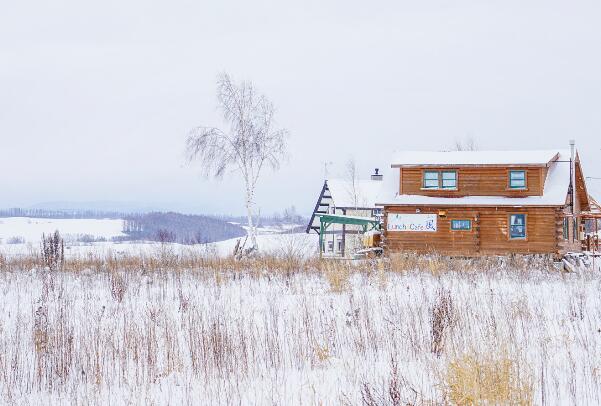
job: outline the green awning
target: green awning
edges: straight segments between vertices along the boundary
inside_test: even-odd
[[[373,228],[379,227],[379,221],[373,218],[365,217],[352,216],[332,214],[315,214],[320,218],[320,222],[324,223],[337,224],[346,224],[366,226],[370,226]]]

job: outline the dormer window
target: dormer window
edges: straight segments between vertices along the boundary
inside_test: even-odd
[[[524,170],[512,170],[510,171],[509,172],[509,188],[512,189],[526,189],[526,171]]]
[[[426,189],[438,189],[439,187],[439,172],[437,171],[424,171],[423,176],[423,187]]]
[[[442,188],[445,189],[456,189],[457,187],[457,172],[455,171],[443,171],[442,174]]]
[[[435,171],[427,170],[423,172],[423,189],[430,189],[434,190],[441,189],[448,189],[453,190],[457,189],[457,171],[452,170],[448,171]]]

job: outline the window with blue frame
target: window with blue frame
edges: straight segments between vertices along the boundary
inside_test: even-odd
[[[437,171],[424,171],[423,176],[423,187],[427,189],[438,189],[439,187],[439,172]]]
[[[451,230],[456,231],[467,231],[471,230],[471,220],[458,219],[456,220],[451,220]]]
[[[526,214],[511,214],[510,217],[510,239],[521,239],[526,238]]]
[[[430,171],[428,170],[423,172],[423,189],[457,189],[457,171]]]
[[[455,171],[442,171],[442,188],[445,189],[456,189],[457,187],[457,172]]]
[[[511,170],[509,173],[509,187],[512,189],[525,189],[526,187],[526,171],[524,170]]]

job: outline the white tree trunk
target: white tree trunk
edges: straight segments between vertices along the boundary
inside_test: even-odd
[[[250,239],[251,246],[249,248],[253,251],[258,250],[258,246],[256,236],[256,228],[254,222],[254,191],[247,185],[246,198],[246,203],[248,226],[248,235]]]

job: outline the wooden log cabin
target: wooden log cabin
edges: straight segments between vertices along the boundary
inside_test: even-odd
[[[402,152],[396,155],[391,166],[392,171],[377,198],[376,205],[383,207],[385,248],[389,251],[433,252],[457,256],[472,256],[518,254],[551,254],[558,257],[569,251],[581,251],[584,237],[584,224],[581,214],[590,209],[585,180],[578,155],[572,143],[570,150],[511,151]]]

